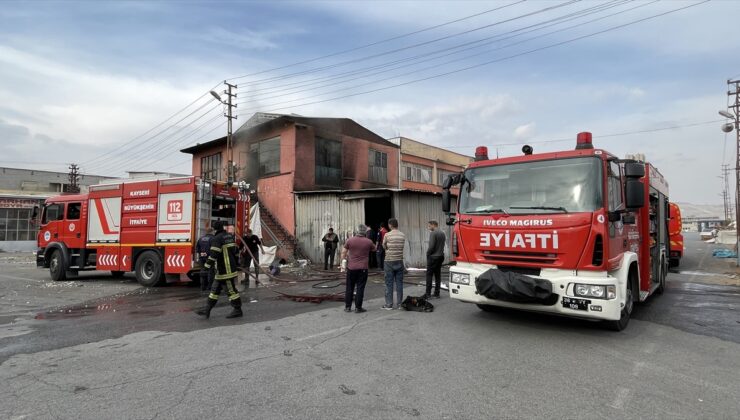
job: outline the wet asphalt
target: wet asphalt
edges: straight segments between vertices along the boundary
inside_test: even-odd
[[[208,321],[195,315],[192,310],[201,306],[206,296],[198,287],[179,285],[151,288],[136,287],[130,274],[123,281],[129,290],[93,299],[80,299],[80,303],[45,307],[30,315],[15,317],[3,326],[17,332],[0,336],[0,363],[14,355],[62,348],[114,338],[144,331],[187,332],[217,327],[275,320],[330,307],[340,308],[344,304],[333,300],[321,303],[299,302],[281,297],[279,293],[298,295],[330,294],[342,291],[338,275],[334,274],[330,282],[316,286],[319,281],[282,282],[267,287],[253,288],[244,293],[244,317],[231,320],[224,318],[231,308],[223,297]],[[669,274],[666,292],[635,307],[633,318],[671,327],[687,332],[740,343],[740,288],[734,262],[711,257],[711,251],[719,246],[702,243],[696,234],[686,234],[686,254],[679,267]],[[524,324],[555,323],[570,328],[589,330],[597,326],[590,322],[512,311],[507,315],[511,322]],[[0,262],[0,273],[23,284],[24,277],[32,285],[48,276],[47,272],[31,266]],[[383,297],[382,278],[379,273],[371,276],[366,289],[366,299]],[[102,275],[87,275],[81,291],[98,283],[106,285],[121,281]],[[423,281],[420,272],[407,278],[411,284]],[[414,289],[419,296],[424,291],[420,286]]]

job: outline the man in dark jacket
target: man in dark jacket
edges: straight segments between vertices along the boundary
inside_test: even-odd
[[[433,220],[428,222],[428,228],[430,232],[428,247],[426,254],[427,258],[426,277],[426,297],[440,298],[441,271],[441,268],[444,261],[444,251],[446,240],[446,235],[440,230],[437,222]],[[432,277],[435,277],[435,284],[434,293],[432,296]]]
[[[213,266],[209,269],[205,267],[208,257],[212,241],[214,237],[214,231],[212,228],[208,228],[205,235],[198,240],[196,250],[201,268],[200,271],[200,275],[201,291],[210,290],[215,276],[215,272]]]
[[[234,318],[243,316],[240,296],[236,289],[234,280],[238,277],[238,267],[237,260],[238,254],[234,236],[224,230],[224,222],[218,221],[213,224],[216,234],[211,243],[209,254],[205,267],[210,269],[215,264],[216,271],[214,281],[205,307],[195,312],[208,318],[212,309],[216,304],[223,288],[226,288],[229,300],[233,309],[227,318]]]
[[[338,236],[334,232],[333,228],[329,228],[327,233],[322,239],[325,248],[324,259],[324,270],[334,269],[333,268],[335,256],[339,241]]]
[[[242,251],[242,266],[247,277],[245,283],[245,289],[248,288],[249,283],[250,267],[253,263],[255,270],[255,286],[259,280],[259,254],[258,250],[264,254],[265,252],[261,241],[259,237],[253,233],[252,229],[247,229],[246,233],[243,237],[244,247]]]

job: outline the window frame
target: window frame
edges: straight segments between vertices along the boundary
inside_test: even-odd
[[[63,220],[64,213],[66,209],[64,203],[51,203],[43,207],[44,208],[41,221],[41,225],[46,225],[52,222]],[[54,220],[49,220],[48,217],[49,208],[57,206],[62,207],[57,216]]]
[[[70,202],[66,204],[65,217],[66,220],[80,220],[81,216],[82,207],[82,203],[80,202]],[[74,208],[76,205],[77,207],[77,213],[76,217],[74,217],[70,216],[70,210]]]
[[[372,182],[387,184],[388,182],[388,153],[376,149],[370,148],[368,154],[368,180]],[[382,175],[380,176],[376,176],[376,172]],[[378,171],[374,170],[375,168],[379,168]]]
[[[222,160],[222,151],[217,153],[201,157],[201,178],[205,180],[217,181],[221,181],[222,171],[221,172]],[[215,177],[211,177],[211,175],[215,175]]]

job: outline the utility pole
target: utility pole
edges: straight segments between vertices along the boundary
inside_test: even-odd
[[[732,219],[732,205],[730,199],[729,179],[729,175],[730,171],[729,164],[723,164],[722,167],[723,191],[722,191],[724,211],[724,218],[726,224]]]
[[[232,120],[238,118],[232,113],[232,109],[236,107],[232,99],[237,97],[237,93],[232,93],[232,90],[236,90],[237,85],[227,83],[229,82],[223,81],[227,88],[224,93],[228,96],[225,104],[227,108],[225,115],[227,118],[227,149],[228,157],[227,180],[227,185],[232,186],[235,181],[233,155],[232,132],[233,129],[232,124]]]
[[[735,214],[736,232],[740,234],[740,84],[740,80],[728,80],[728,112],[723,111],[719,113],[731,120],[735,120],[723,126],[723,131],[728,132],[734,129],[736,136],[736,159],[735,172],[736,176],[735,189]],[[738,253],[737,266],[740,266],[740,252]],[[738,240],[736,245],[740,245],[740,235],[738,234]],[[740,251],[740,246],[738,246],[735,251]]]
[[[233,100],[238,95],[232,92],[237,89],[237,85],[228,83],[227,81],[223,81],[227,88],[222,93],[228,97],[224,101],[216,91],[210,91],[211,95],[224,105],[226,108],[224,115],[227,119],[227,147],[226,151],[227,157],[227,182],[229,186],[233,185],[235,179],[233,157],[232,130],[232,120],[237,119],[237,115],[233,115],[232,109],[237,107]]]
[[[80,188],[78,184],[79,180],[79,169],[78,165],[74,164],[70,164],[68,178],[69,176],[69,183],[68,192],[73,193],[80,193]]]

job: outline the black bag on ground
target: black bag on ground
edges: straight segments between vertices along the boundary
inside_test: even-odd
[[[552,294],[552,284],[546,280],[532,277],[514,272],[505,272],[498,269],[489,269],[475,280],[476,288],[478,293],[490,299],[519,303],[538,303],[548,305],[554,304],[557,300],[557,294]]]
[[[429,312],[433,312],[434,306],[423,297],[407,296],[401,304],[402,308],[408,311]]]

